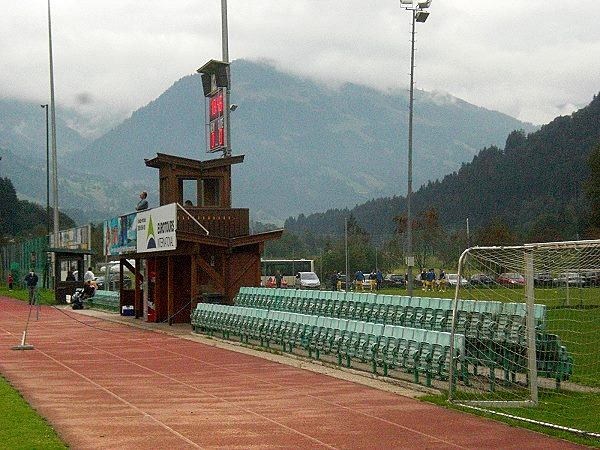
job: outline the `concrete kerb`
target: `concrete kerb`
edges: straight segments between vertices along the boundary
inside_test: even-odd
[[[161,333],[188,340],[198,342],[206,345],[253,356],[293,367],[310,371],[363,385],[376,389],[410,398],[417,398],[427,395],[439,395],[441,391],[420,385],[377,375],[370,372],[362,371],[330,364],[326,362],[305,358],[299,355],[274,353],[274,349],[267,349],[245,344],[239,342],[221,339],[214,336],[210,337],[192,332],[190,324],[174,324],[145,322],[129,316],[122,316],[117,313],[90,309],[68,311],[74,313],[153,332]],[[69,308],[66,306],[60,306],[58,308]]]

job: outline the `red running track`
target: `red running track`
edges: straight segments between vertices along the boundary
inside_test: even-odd
[[[27,340],[36,349],[28,351],[11,350],[12,346],[20,343],[29,307],[22,302],[0,297],[0,371],[52,425],[73,449],[269,449],[273,448],[298,449],[372,449],[417,448],[440,449],[565,449],[582,447],[522,429],[428,404],[392,393],[202,343],[76,314],[69,310],[42,307],[39,320],[30,322]]]

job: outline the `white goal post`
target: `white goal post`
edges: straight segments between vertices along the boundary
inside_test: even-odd
[[[454,335],[465,335],[467,350],[454,364],[450,364],[448,399],[452,403],[497,414],[598,437],[597,425],[585,426],[585,410],[570,406],[575,395],[592,402],[593,408],[600,408],[600,293],[600,240],[585,240],[496,247],[472,247],[465,250],[459,258],[458,279],[466,282],[457,282],[453,302],[450,346],[454,343]],[[561,412],[554,417],[541,420],[529,418],[526,409],[550,406]],[[571,424],[577,423],[581,414],[582,429],[573,429]]]

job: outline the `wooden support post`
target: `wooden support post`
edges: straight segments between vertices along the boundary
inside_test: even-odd
[[[135,291],[134,310],[136,319],[143,317],[142,304],[142,291],[140,285],[143,279],[141,275],[141,259],[137,258],[135,260],[135,271],[134,273]]]
[[[167,304],[168,324],[172,326],[172,321],[174,313],[174,285],[173,281],[174,277],[174,268],[173,257],[169,256],[168,259],[168,268],[167,275],[168,279],[167,284]]]
[[[120,260],[119,269],[119,300],[120,298],[119,305],[119,313],[122,314],[125,300],[124,287],[124,270],[123,261],[125,260]],[[110,283],[110,278],[109,281]]]
[[[152,294],[152,301],[154,305],[155,317],[155,321],[160,322],[163,320],[161,311],[162,309],[162,298],[161,294],[162,290],[162,285],[161,278],[158,274],[158,271],[162,270],[160,263],[160,259],[155,257],[154,260],[154,267],[156,272],[154,280],[154,286]]]
[[[200,290],[200,281],[198,275],[198,268],[197,255],[193,254],[190,257],[191,268],[190,279],[191,284],[190,289],[191,307],[190,305],[191,314],[197,305],[194,304],[194,300],[198,299],[201,293]]]

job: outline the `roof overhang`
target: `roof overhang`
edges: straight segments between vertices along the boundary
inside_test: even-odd
[[[203,161],[166,154],[158,153],[156,157],[151,159],[145,159],[145,165],[148,167],[159,168],[168,165],[174,165],[178,167],[189,168],[196,170],[204,170],[242,163],[244,159],[244,155],[239,155],[213,159]]]
[[[96,252],[92,250],[79,249],[59,248],[49,248],[48,247],[47,252],[76,255],[96,255]]]

